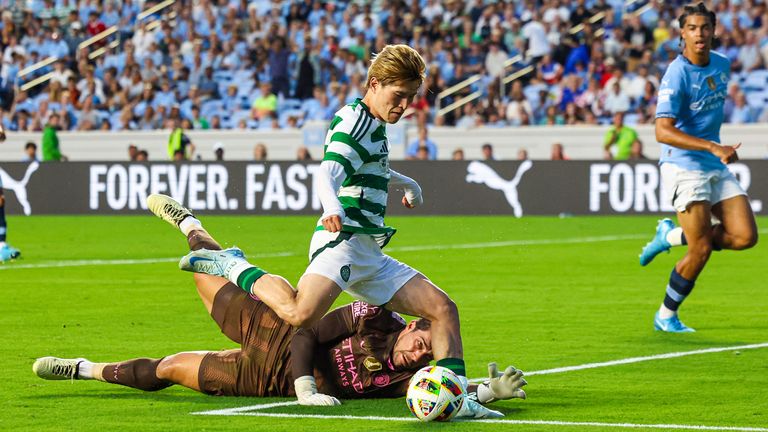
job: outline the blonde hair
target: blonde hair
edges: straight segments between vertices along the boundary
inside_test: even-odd
[[[414,49],[406,45],[401,44],[397,45],[386,45],[379,53],[374,55],[372,62],[368,70],[366,88],[370,87],[371,79],[375,77],[380,84],[384,86],[406,82],[418,82],[420,86],[425,78],[426,65],[420,54]]]

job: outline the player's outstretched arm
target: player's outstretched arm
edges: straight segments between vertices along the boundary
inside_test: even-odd
[[[676,127],[675,124],[676,119],[671,117],[656,118],[656,123],[655,132],[657,141],[666,144],[683,149],[690,150],[701,150],[710,152],[717,156],[725,164],[736,162],[738,158],[736,150],[741,146],[741,142],[735,145],[723,145],[687,134]]]

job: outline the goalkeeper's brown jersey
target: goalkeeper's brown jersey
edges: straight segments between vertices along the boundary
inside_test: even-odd
[[[401,397],[406,393],[408,382],[417,369],[395,370],[391,357],[394,345],[400,332],[405,328],[405,320],[399,315],[380,307],[358,301],[337,309],[329,313],[313,328],[300,330],[295,334],[291,343],[291,358],[293,365],[293,377],[307,375],[314,369],[319,392],[345,398]]]

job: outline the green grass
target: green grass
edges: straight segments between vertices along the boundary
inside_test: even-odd
[[[645,269],[638,266],[636,256],[656,223],[653,217],[508,218],[504,217],[410,217],[389,220],[399,231],[389,246],[392,255],[417,268],[446,290],[459,305],[469,377],[482,377],[488,360],[530,371],[680,351],[768,342],[768,295],[765,266],[768,256],[764,242],[750,251],[715,253],[683,309],[682,318],[699,332],[680,336],[653,332],[652,315],[661,300],[669,273],[682,248],[661,256]],[[10,242],[23,250],[24,259],[4,265],[0,271],[0,324],[1,430],[212,430],[237,429],[283,431],[352,429],[377,431],[434,429],[551,431],[616,430],[606,427],[488,424],[476,423],[432,424],[336,419],[194,416],[190,412],[245,406],[290,399],[213,398],[176,386],[153,394],[97,382],[44,382],[33,375],[30,364],[39,356],[86,357],[94,361],[114,361],[137,357],[157,357],[185,350],[214,350],[234,347],[218,330],[197,297],[190,275],[179,272],[173,262],[33,268],[20,266],[75,260],[156,259],[178,257],[185,251],[184,237],[153,217],[37,217],[9,217]],[[530,377],[527,401],[506,401],[493,404],[510,419],[617,423],[768,427],[768,348],[701,355]],[[303,271],[314,217],[208,217],[202,217],[210,233],[227,245],[237,244],[251,255],[287,252],[292,256],[259,258],[258,265],[295,282]],[[339,408],[282,407],[264,412],[301,414],[409,417],[403,399],[376,401],[347,401]],[[635,239],[452,249],[450,245],[634,235]],[[397,251],[403,246],[437,246],[427,250]],[[351,300],[343,295],[338,304]]]

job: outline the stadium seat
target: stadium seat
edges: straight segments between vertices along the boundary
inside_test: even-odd
[[[742,89],[746,91],[761,91],[768,87],[768,70],[762,69],[760,70],[755,70],[747,73],[744,84]]]

